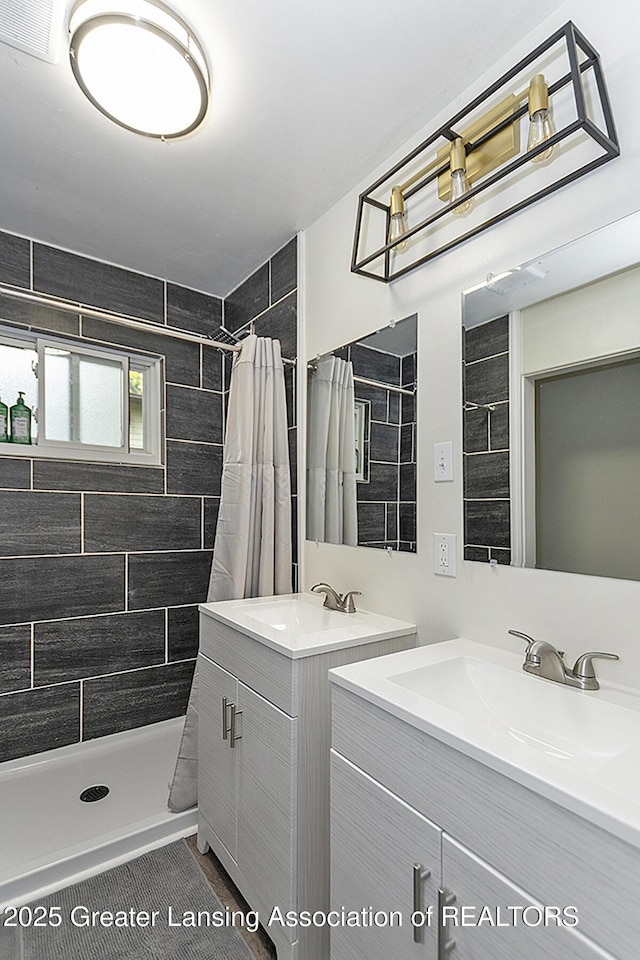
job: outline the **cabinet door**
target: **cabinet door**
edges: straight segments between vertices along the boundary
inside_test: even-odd
[[[440,878],[440,832],[437,827],[332,750],[331,763],[331,909],[360,911],[372,909],[388,916],[397,911],[402,920],[402,926],[349,926],[342,924],[331,929],[331,960],[434,960],[437,956],[437,924],[435,906]],[[416,942],[411,919],[414,908],[414,866],[417,862],[431,874],[422,881],[418,906],[425,911],[430,905],[433,911],[431,923],[420,931],[420,942]]]
[[[296,803],[295,760],[297,745],[297,721],[246,686],[238,682],[238,707],[242,712],[237,721],[237,732],[241,738],[236,741],[236,751],[238,758],[237,803],[238,835],[238,865],[247,882],[243,889],[244,896],[263,916],[277,906],[283,911],[296,909]]]
[[[442,868],[444,886],[456,896],[447,923],[446,938],[456,940],[448,955],[451,960],[573,960],[612,960],[611,955],[604,952],[578,932],[580,927],[558,926],[549,913],[549,908],[567,908],[571,903],[547,904],[547,920],[544,915],[545,907],[537,902],[451,838],[444,834]]]
[[[237,751],[230,748],[230,740],[223,737],[223,697],[230,703],[236,702],[237,679],[200,654],[198,662],[199,679],[198,770],[199,783],[198,794],[199,812],[207,821],[232,858],[236,859],[236,829]]]

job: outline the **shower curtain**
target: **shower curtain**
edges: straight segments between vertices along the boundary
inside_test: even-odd
[[[288,445],[288,430],[284,374],[279,341],[250,335],[243,342],[232,369],[225,438],[221,496],[207,601],[214,601],[291,593],[291,490]],[[169,809],[176,813],[197,804],[197,699],[198,677],[195,671],[179,752],[169,797]]]
[[[307,536],[310,540],[357,545],[357,524],[355,434],[354,422],[355,408],[352,364],[333,355],[318,362],[310,377],[308,404],[307,489]]]

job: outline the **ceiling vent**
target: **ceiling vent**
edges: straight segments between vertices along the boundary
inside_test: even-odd
[[[63,33],[65,0],[3,0],[0,4],[0,41],[47,62],[55,62],[58,58],[60,43]]]

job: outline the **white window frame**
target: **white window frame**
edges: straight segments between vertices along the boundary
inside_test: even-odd
[[[99,346],[82,341],[24,332],[0,326],[0,344],[36,350],[37,356],[38,438],[33,444],[1,444],[0,454],[71,460],[86,460],[96,462],[156,465],[161,465],[162,358]],[[71,441],[46,439],[45,368],[44,356],[46,347],[65,350],[77,355],[120,362],[123,381],[122,444],[116,447]],[[129,370],[141,372],[145,378],[142,398],[144,450],[130,449],[129,400]]]

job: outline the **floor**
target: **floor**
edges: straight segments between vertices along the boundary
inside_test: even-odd
[[[211,851],[205,855],[199,854],[196,844],[196,834],[185,839],[193,855],[222,904],[232,910],[246,910],[250,908],[216,856]],[[247,943],[256,960],[276,960],[276,951],[269,937],[261,928],[254,934],[240,926],[239,931]]]

